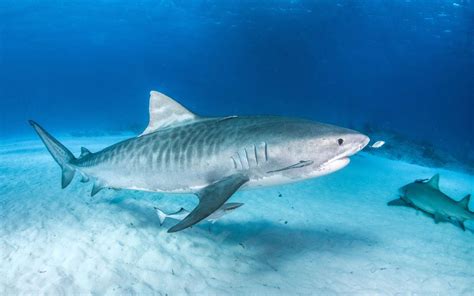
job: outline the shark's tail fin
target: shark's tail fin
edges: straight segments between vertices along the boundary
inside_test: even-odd
[[[160,226],[163,225],[163,224],[165,220],[168,216],[168,215],[158,208],[156,207],[154,207],[159,218],[160,224]]]
[[[71,165],[71,161],[75,159],[74,155],[63,145],[39,125],[35,121],[30,120],[29,122],[33,127],[39,136],[54,159],[59,165],[62,169],[62,189],[68,186],[74,177],[75,171],[74,167]]]

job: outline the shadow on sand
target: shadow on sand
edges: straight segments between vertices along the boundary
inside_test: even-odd
[[[214,224],[207,222],[202,222],[189,229],[171,235],[194,239],[210,241],[217,246],[231,246],[236,248],[236,252],[244,256],[249,256],[269,266],[276,271],[278,265],[294,256],[300,256],[306,253],[326,253],[348,254],[361,251],[377,244],[377,240],[372,233],[363,232],[359,229],[344,226],[340,228],[327,225],[293,225],[264,220],[234,222],[223,219]],[[137,220],[133,227],[144,228],[153,228],[165,232],[176,222],[170,219],[166,221],[164,225],[160,226],[159,221],[152,207],[140,205],[139,201],[117,197],[107,202],[128,213]]]

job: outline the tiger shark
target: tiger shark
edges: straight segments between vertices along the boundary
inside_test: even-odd
[[[466,230],[464,223],[468,220],[474,220],[474,212],[470,211],[469,206],[470,198],[470,194],[467,195],[459,201],[455,201],[445,194],[439,189],[439,182],[440,176],[437,174],[430,179],[425,179],[417,180],[404,186],[399,189],[400,198],[393,200],[388,203],[389,206],[402,206],[411,207],[421,211],[434,218],[435,223],[444,222],[450,222]]]
[[[330,174],[345,167],[350,161],[349,157],[363,149],[369,143],[369,138],[361,133],[345,128],[314,122],[309,120],[274,116],[247,116],[203,117],[193,113],[171,98],[159,92],[150,91],[149,123],[142,134],[115,144],[95,153],[83,147],[80,156],[76,158],[69,150],[34,121],[29,121],[51,154],[62,170],[62,188],[68,187],[76,172],[81,175],[83,183],[93,179],[92,197],[104,188],[137,190],[154,192],[177,193],[191,193],[197,195],[199,203],[182,221],[170,228],[167,232],[176,232],[191,226],[206,218],[224,205],[229,198],[239,189],[282,184],[289,183]]]

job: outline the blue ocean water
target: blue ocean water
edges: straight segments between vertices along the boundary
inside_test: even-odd
[[[310,0],[140,0],[57,1],[0,0],[0,295],[44,294],[61,295],[313,295],[474,295],[474,219],[474,202],[468,199],[474,188],[474,119],[474,0]],[[291,131],[298,139],[294,154],[285,140],[286,129],[269,129],[276,146],[250,128],[253,144],[242,148],[240,142],[226,150],[215,141],[226,136],[212,138],[199,125],[210,122],[227,132],[249,118],[224,117],[230,115],[268,115],[306,118],[353,129],[370,136],[373,141],[361,152],[368,138],[344,130],[342,139],[320,140],[333,146],[313,145],[306,120]],[[189,130],[166,134],[167,130],[135,139],[149,123],[149,91],[160,90],[199,115],[223,118],[184,125]],[[235,208],[217,221],[205,221],[223,208],[178,233],[168,233],[187,213],[203,204],[213,206],[225,196]],[[400,188],[408,184],[422,189],[416,193],[429,200],[423,209],[400,206]],[[245,188],[246,182],[272,179],[267,174],[306,180],[255,189]],[[38,122],[68,148],[62,148],[36,125],[54,160],[29,124],[30,118]],[[233,159],[232,175],[219,176],[223,157]],[[285,155],[299,157],[307,149],[312,158],[286,164]],[[309,179],[299,170],[312,169],[313,177],[325,171],[331,174]],[[102,149],[129,138],[132,142],[95,154]],[[266,171],[262,169],[283,159],[284,165]],[[387,141],[381,148],[370,148],[377,139]],[[197,192],[201,201],[187,191],[206,186]],[[213,158],[214,149],[226,151]],[[165,110],[174,102],[164,100]],[[286,121],[277,127],[294,126]],[[405,198],[418,196],[405,191]]]
[[[474,3],[469,0],[447,1],[442,0],[424,1],[276,1],[177,1],[6,1],[0,1],[0,137],[33,136],[26,120],[34,119],[56,132],[143,129],[147,123],[148,92],[153,89],[164,92],[199,114],[206,115],[250,114],[273,114],[295,116],[361,129],[368,126],[397,132],[412,139],[425,141],[455,154],[463,159],[473,159],[474,123],[472,118],[474,88]]]

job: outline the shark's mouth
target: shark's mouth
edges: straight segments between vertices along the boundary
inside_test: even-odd
[[[365,141],[365,142],[353,147],[352,149],[348,150],[341,154],[325,162],[321,165],[319,166],[318,171],[319,171],[323,174],[328,174],[334,172],[343,168],[349,164],[350,163],[350,159],[349,157],[355,154],[361,150],[367,145],[368,141],[369,140]]]
[[[343,157],[339,158],[335,158],[328,161],[324,163],[319,167],[318,171],[324,172],[325,173],[329,173],[334,172],[343,168],[348,165],[350,161],[349,157]]]

